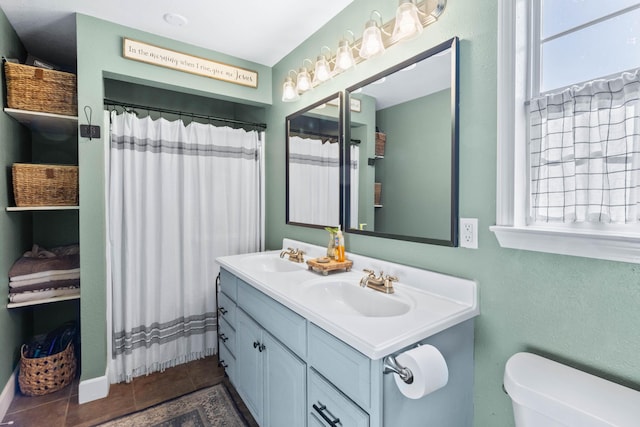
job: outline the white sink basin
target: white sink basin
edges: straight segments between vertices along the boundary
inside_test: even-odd
[[[390,295],[385,294],[369,289],[360,287],[356,281],[332,280],[330,281],[314,281],[304,286],[304,293],[300,296],[304,303],[314,307],[319,311],[327,313],[371,317],[391,317],[405,315],[411,308],[411,303],[396,294]]]
[[[280,258],[278,254],[268,253],[260,254],[250,256],[245,258],[242,263],[244,268],[251,271],[256,272],[284,273],[298,271],[306,269],[307,267],[306,263],[297,263],[284,258]]]

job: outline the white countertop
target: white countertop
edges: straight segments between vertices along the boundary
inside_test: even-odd
[[[354,262],[351,272],[337,272],[324,276],[307,269],[306,263],[298,264],[283,259],[287,272],[273,272],[261,270],[260,263],[267,258],[278,258],[281,250],[258,253],[221,257],[216,260],[220,265],[244,281],[343,341],[372,359],[376,360],[478,315],[477,284],[473,281],[348,253],[346,257]],[[312,285],[327,282],[348,282],[356,286],[363,274],[363,268],[374,269],[377,275],[381,270],[388,274],[398,277],[398,283],[394,283],[395,293],[390,295],[384,294],[371,289],[361,289],[362,292],[372,292],[376,294],[375,298],[387,298],[409,306],[407,313],[385,317],[376,317],[336,310],[309,297],[307,293]],[[325,248],[284,238],[283,247],[301,248],[306,252],[305,259],[324,256]]]

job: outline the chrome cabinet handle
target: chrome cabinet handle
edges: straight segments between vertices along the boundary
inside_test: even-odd
[[[226,334],[220,334],[219,337],[222,342],[227,342],[229,338],[224,335]]]
[[[228,366],[225,362],[224,360],[220,360],[218,364],[220,366],[224,368],[225,370]]]
[[[267,347],[263,344],[260,344],[258,347],[258,351],[261,352],[263,352],[266,348]]]
[[[255,341],[254,343],[253,341],[253,345],[254,349],[259,347],[260,344],[259,341]]]
[[[219,307],[218,310],[220,313],[220,314],[224,315],[227,314],[228,311],[223,307]]]
[[[333,420],[324,413],[326,412],[333,417],[333,416],[327,409],[325,405],[324,405],[319,401],[318,400],[318,405],[314,404],[312,406],[315,411],[319,413],[319,414],[331,427],[335,427],[339,425],[340,423],[340,419],[338,418],[334,418]]]

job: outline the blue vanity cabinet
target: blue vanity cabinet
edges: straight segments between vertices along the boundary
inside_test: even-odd
[[[297,426],[305,427],[306,423],[305,403],[306,399],[306,364],[294,353],[293,348],[305,354],[306,348],[306,320],[242,281],[238,279],[238,309],[236,315],[236,377],[235,387],[256,420],[262,427]]]
[[[418,344],[430,344],[439,349],[448,364],[449,381],[446,386],[420,399],[409,399],[401,393],[395,383],[394,375],[384,375],[384,358],[372,359],[241,279],[230,274],[227,280],[223,279],[219,302],[227,311],[220,317],[220,334],[234,336],[221,344],[220,357],[232,360],[235,364],[226,369],[231,381],[260,426],[332,427],[336,426],[363,427],[420,427],[427,426],[450,427],[471,427],[473,423],[473,319],[465,321],[396,351],[394,355],[410,350]]]
[[[236,316],[237,306],[235,300],[237,297],[237,280],[235,276],[223,269],[220,270],[220,291],[217,296],[218,314],[218,338],[219,350],[218,357],[219,363],[225,370],[232,383],[235,383],[236,365],[236,349]]]
[[[262,328],[241,310],[238,317],[238,325],[236,342],[237,352],[236,363],[237,361],[236,381],[235,386],[238,392],[256,420],[262,425],[263,411],[264,369],[263,365],[262,348],[258,346],[263,346]]]

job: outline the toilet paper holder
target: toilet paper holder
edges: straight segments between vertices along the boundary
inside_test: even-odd
[[[398,375],[406,384],[413,384],[413,373],[409,368],[401,366],[397,361],[395,357],[391,355],[384,357],[383,364],[384,369],[382,374],[394,373]]]

